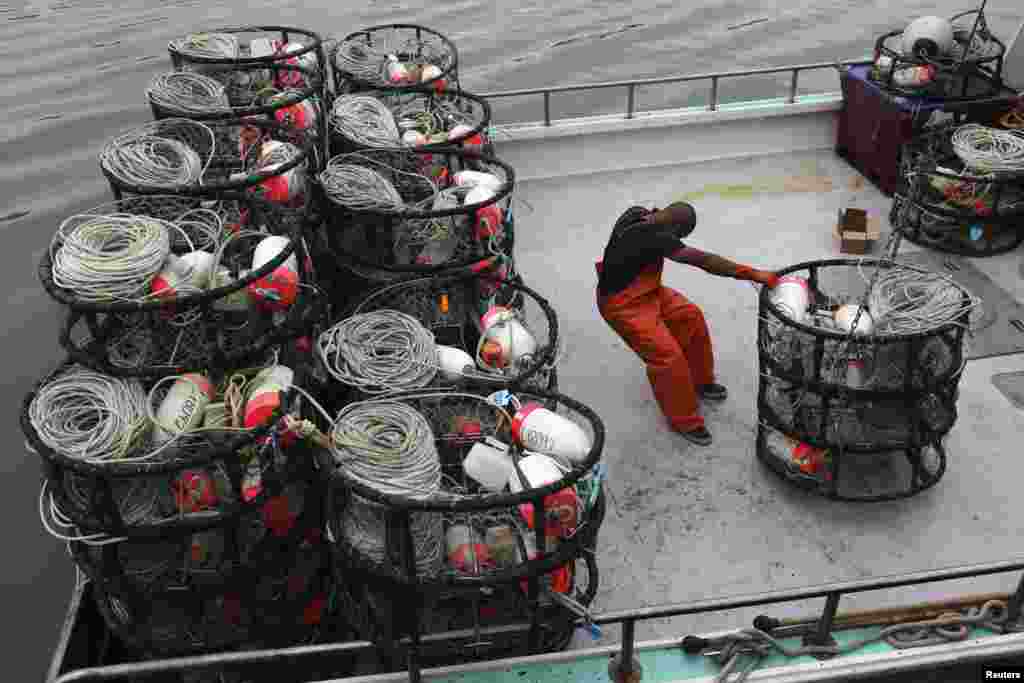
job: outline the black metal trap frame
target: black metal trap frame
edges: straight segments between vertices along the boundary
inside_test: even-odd
[[[973,257],[988,257],[1011,252],[1024,243],[1024,233],[1017,219],[993,220],[987,217],[979,217],[973,220],[955,219],[933,212],[930,208],[912,200],[902,193],[895,193],[890,214],[890,224],[912,243],[941,252]]]
[[[327,57],[321,36],[314,32],[301,28],[281,26],[249,26],[210,29],[207,33],[229,34],[237,41],[239,49],[236,57],[188,54],[173,40],[167,45],[173,67],[178,70],[192,70],[204,73],[208,70],[215,72],[217,67],[232,66],[256,66],[291,65],[315,71],[321,90],[321,96],[327,96],[326,85],[328,81],[327,66]],[[282,46],[289,44],[301,44],[301,48],[285,51],[280,48],[271,55],[252,56],[251,43],[255,38],[276,41]],[[206,33],[191,34],[201,41]]]
[[[875,45],[875,62],[883,55],[891,61],[891,66],[878,74],[875,80],[881,88],[894,95],[911,97],[924,95],[953,102],[997,96],[1003,89],[1002,73],[1005,45],[990,32],[985,18],[984,3],[980,9],[963,12],[952,17],[954,43],[950,55],[934,55],[924,52],[905,54],[902,47],[903,30],[891,31],[878,38]],[[931,67],[936,72],[933,80],[921,87],[899,86],[894,79],[898,71],[916,67]]]
[[[506,367],[487,370],[475,368],[456,381],[445,379],[440,371],[430,386],[454,388],[471,385],[483,390],[495,391],[506,386],[524,387],[532,390],[557,391],[557,377],[554,363],[559,343],[557,316],[548,301],[527,286],[511,280],[497,281],[485,276],[460,274],[410,280],[384,286],[370,293],[349,312],[352,316],[383,309],[394,310],[410,315],[433,333],[438,344],[456,347],[476,358],[481,338],[479,318],[487,309],[481,310],[481,286],[489,285],[493,299],[507,304],[535,340],[538,348],[531,354],[522,356]]]
[[[496,652],[541,652],[566,647],[578,617],[549,596],[548,588],[572,598],[584,608],[596,592],[598,576],[593,554],[605,506],[599,481],[592,476],[604,445],[604,424],[588,407],[562,394],[516,392],[521,403],[537,402],[579,426],[590,440],[590,450],[582,461],[573,463],[563,477],[551,484],[514,493],[490,493],[466,474],[461,463],[473,446],[490,438],[509,443],[510,415],[484,397],[472,394],[418,391],[389,396],[384,400],[406,403],[428,420],[442,467],[442,492],[426,500],[386,494],[352,479],[322,450],[325,471],[332,471],[328,492],[328,529],[341,577],[360,637],[374,639],[382,649],[380,666],[393,669],[399,640],[408,633],[414,643],[408,650],[410,670],[418,667],[420,661],[452,661],[496,656]],[[510,621],[531,626],[487,643],[480,639],[481,621],[506,624]],[[429,537],[440,544],[440,556],[424,556],[414,538]],[[445,549],[447,536],[466,534],[468,554]],[[462,636],[428,643],[420,638],[451,629],[463,629]],[[577,582],[577,560],[584,562],[588,585],[583,590]],[[523,520],[534,519],[526,503],[547,522],[530,528]],[[363,532],[373,528],[375,551],[369,552]],[[510,450],[517,463],[523,452],[513,443]]]
[[[207,107],[200,110],[190,109],[187,103],[168,104],[160,102],[150,94],[148,99],[154,120],[182,117],[197,121],[260,118],[276,122],[286,127],[305,131],[314,143],[311,167],[314,171],[320,170],[328,158],[327,113],[322,76],[319,72],[290,64],[276,62],[265,65],[245,63],[241,64],[209,65],[201,73],[223,84],[228,101],[224,111],[213,111]],[[307,121],[304,105],[310,107],[315,117],[315,121]],[[225,136],[221,140],[229,144],[232,138]]]
[[[835,327],[823,327],[841,305],[859,303],[866,281],[861,268],[893,268],[892,262],[834,259],[798,264],[780,271],[780,275],[797,275],[808,280],[812,306],[807,320],[799,323],[780,310],[767,290],[762,291],[759,304],[759,366],[757,458],[788,480],[832,499],[874,501],[908,497],[935,485],[945,472],[946,458],[943,440],[955,423],[959,381],[964,361],[964,335],[969,323],[968,309],[956,320],[932,330],[901,334],[871,333],[853,336]],[[958,287],[965,306],[970,296]]]
[[[416,144],[414,148],[427,150],[449,146],[464,147],[493,156],[493,145],[488,133],[492,117],[491,106],[486,99],[463,90],[438,92],[431,90],[389,92],[385,90],[371,90],[359,94],[373,97],[384,103],[395,117],[395,122],[400,136],[409,131],[415,131],[427,140],[422,144]],[[370,147],[353,139],[331,124],[330,128],[331,152],[336,155]],[[452,137],[451,132],[459,124],[469,128]],[[331,119],[332,124],[336,116],[332,111]],[[478,135],[480,139],[479,145],[474,140]]]
[[[393,92],[406,92],[419,89],[448,90],[459,91],[458,54],[455,44],[441,33],[420,25],[396,23],[369,27],[349,34],[337,42],[331,54],[331,60],[336,95],[381,89]],[[432,78],[406,83],[390,83],[387,77],[387,59],[389,55],[396,56],[399,62],[435,66],[441,72]],[[345,56],[350,49],[353,54],[348,61]]]
[[[469,266],[496,254],[511,254],[511,234],[505,232],[508,210],[514,188],[515,174],[511,166],[497,158],[450,146],[433,149],[371,149],[335,156],[329,164],[328,174],[331,166],[352,165],[370,169],[389,182],[402,198],[405,205],[391,209],[344,206],[329,197],[328,219],[325,227],[328,248],[358,266],[423,275],[435,275],[440,269]],[[489,173],[501,180],[501,185],[487,200],[446,208],[432,208],[442,192],[463,193],[453,185],[455,175],[463,170]],[[503,215],[502,223],[484,228],[479,212],[493,206],[499,207]]]

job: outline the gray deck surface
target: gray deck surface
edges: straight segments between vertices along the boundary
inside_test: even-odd
[[[797,490],[762,467],[754,457],[756,366],[756,292],[751,285],[667,262],[664,280],[702,306],[712,331],[718,379],[731,390],[729,401],[704,412],[716,442],[709,448],[696,447],[669,430],[656,405],[640,360],[613,334],[596,311],[594,261],[600,257],[615,216],[632,203],[662,205],[689,196],[700,216],[690,244],[757,267],[776,269],[805,260],[840,256],[834,229],[838,209],[847,199],[848,181],[858,173],[829,151],[524,182],[516,193],[533,207],[517,206],[517,260],[526,282],[554,303],[566,344],[559,368],[561,391],[587,403],[603,418],[608,434],[603,457],[609,466],[611,501],[599,541],[600,588],[595,611],[691,601],[1024,556],[1020,532],[1023,416],[990,382],[994,374],[1024,369],[1024,356],[1012,355],[969,362],[961,383],[960,418],[947,443],[951,458],[946,476],[935,488],[907,501],[875,504],[833,503]],[[701,616],[638,626],[637,638],[648,639],[748,626],[754,614],[811,615],[824,603],[818,602]],[[839,609],[873,607],[935,599],[955,593],[1012,590],[1018,578],[1010,575],[844,598]],[[1024,302],[1024,283],[1019,274],[1019,252],[972,262],[1013,297]],[[869,185],[862,195],[882,216],[882,243],[887,238],[890,201]],[[740,186],[753,184],[765,189],[745,194]],[[609,629],[603,641],[612,643],[618,635]],[[919,248],[905,243],[902,254]]]

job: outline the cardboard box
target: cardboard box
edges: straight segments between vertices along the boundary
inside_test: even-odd
[[[880,221],[877,216],[873,216],[861,209],[839,209],[837,225],[837,235],[840,241],[840,249],[843,254],[863,255],[869,252],[874,244],[880,237]]]

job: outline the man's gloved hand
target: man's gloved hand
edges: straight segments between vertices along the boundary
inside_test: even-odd
[[[769,288],[773,288],[777,285],[780,278],[775,273],[768,271],[754,270],[751,279]]]

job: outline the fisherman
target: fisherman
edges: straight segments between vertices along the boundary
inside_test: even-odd
[[[655,397],[673,429],[695,444],[711,445],[712,437],[698,411],[698,397],[711,401],[723,401],[727,396],[727,388],[715,382],[711,337],[702,310],[678,292],[661,285],[663,258],[700,268],[714,275],[755,282],[771,287],[776,286],[778,275],[735,263],[716,255],[686,246],[681,240],[693,232],[697,219],[694,207],[684,202],[676,202],[662,209],[634,206],[625,211],[616,222],[602,260],[596,264],[598,275],[597,302],[600,313],[608,324],[645,363]]]

